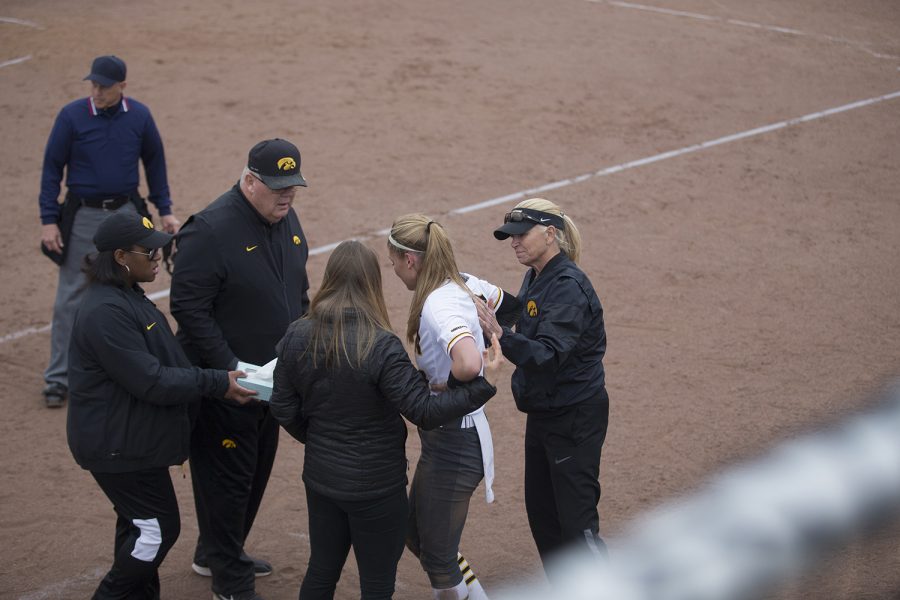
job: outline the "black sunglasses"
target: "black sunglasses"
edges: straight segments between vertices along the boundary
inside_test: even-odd
[[[504,224],[511,222],[513,223],[527,221],[546,226],[552,225],[561,230],[564,229],[564,221],[560,216],[550,213],[529,209],[515,209],[505,214],[504,219]]]
[[[521,209],[516,209],[509,212],[504,215],[504,223],[515,222],[521,222],[526,220],[541,224],[541,220],[538,218],[526,213]]]
[[[130,253],[139,254],[147,257],[151,261],[155,260],[159,254],[160,250],[159,248],[155,248],[146,252],[142,252],[130,250],[124,250]]]

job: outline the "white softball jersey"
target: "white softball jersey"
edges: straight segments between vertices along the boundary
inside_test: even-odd
[[[473,338],[480,353],[485,348],[483,335],[475,306],[469,293],[448,279],[446,283],[429,294],[423,306],[419,329],[419,345],[422,353],[417,356],[417,366],[427,375],[430,385],[446,385],[452,362],[450,353],[455,344],[467,337]],[[494,500],[492,485],[494,477],[494,462],[491,432],[483,407],[470,413],[464,418],[462,427],[475,427],[480,441],[483,463],[486,499],[489,504]],[[460,273],[473,294],[493,303],[494,310],[499,307],[503,294],[502,289],[469,274]]]

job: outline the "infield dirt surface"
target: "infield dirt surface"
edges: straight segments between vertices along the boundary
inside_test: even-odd
[[[352,237],[365,238],[384,260],[385,290],[394,328],[403,331],[410,295],[389,269],[382,230],[403,212],[425,212],[443,223],[454,241],[460,267],[517,292],[523,271],[510,248],[490,235],[515,200],[458,215],[459,208],[900,90],[900,4],[893,0],[718,0],[653,0],[653,11],[612,1],[426,1],[230,2],[3,0],[0,8],[0,62],[29,58],[0,68],[0,168],[4,230],[0,246],[0,356],[5,372],[0,407],[0,597],[27,600],[88,598],[110,564],[115,520],[111,505],[88,474],[74,463],[65,440],[66,410],[45,409],[40,393],[49,347],[48,324],[56,286],[56,268],[40,254],[37,199],[44,146],[58,109],[89,91],[84,78],[94,55],[114,53],[128,61],[128,94],[150,106],[164,140],[176,215],[183,221],[236,182],[250,146],[267,137],[285,137],[300,146],[308,186],[294,202],[313,250]],[[782,441],[839,420],[865,406],[867,396],[900,371],[900,98],[894,98],[564,185],[540,194],[560,204],[580,228],[585,244],[582,262],[604,305],[609,345],[605,362],[611,403],[610,425],[601,468],[601,523],[610,544],[642,512],[697,489],[723,469],[761,455]],[[489,593],[540,570],[523,507],[523,415],[516,411],[508,386],[509,368],[488,408],[496,453],[496,504],[486,505],[481,487],[474,497],[461,548]],[[303,447],[283,433],[276,465],[247,549],[275,564],[275,574],[258,582],[258,591],[269,600],[295,598],[308,559],[307,519],[300,475]],[[840,552],[833,561],[777,594],[784,598],[892,598],[900,589],[900,537],[892,528]],[[190,480],[172,469],[182,512],[182,535],[160,569],[164,599],[209,598],[209,582],[189,570],[196,529]],[[430,599],[428,580],[409,552],[400,561],[396,599]],[[358,598],[358,575],[351,556],[336,597]],[[308,262],[313,292],[318,287],[328,252],[318,252]],[[411,427],[407,453],[415,466],[418,437]],[[170,281],[164,273],[147,291],[165,291]]]

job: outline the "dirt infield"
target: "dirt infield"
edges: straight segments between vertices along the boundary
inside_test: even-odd
[[[176,214],[183,220],[236,182],[250,146],[275,135],[298,143],[309,188],[298,193],[296,206],[312,247],[364,236],[385,259],[386,292],[394,327],[401,332],[410,296],[387,266],[384,240],[372,235],[404,212],[421,211],[437,217],[453,236],[460,266],[516,291],[523,273],[510,248],[490,235],[514,200],[458,215],[453,210],[558,181],[560,187],[540,194],[559,203],[580,227],[587,246],[582,263],[605,305],[609,346],[606,362],[611,403],[610,429],[601,470],[603,534],[613,536],[641,512],[695,488],[719,470],[859,408],[867,393],[900,371],[900,97],[832,113],[821,112],[900,91],[900,4],[893,0],[757,0],[653,0],[653,7],[600,0],[439,2],[337,0],[330,2],[220,2],[5,0],[0,9],[0,71],[0,166],[6,234],[0,243],[0,352],[8,383],[0,394],[0,597],[26,600],[87,598],[109,565],[115,524],[111,507],[91,478],[74,463],[65,442],[65,411],[48,411],[40,398],[57,272],[40,253],[37,202],[43,147],[60,106],[88,92],[82,79],[95,55],[113,52],[128,61],[128,94],[150,105],[164,139]],[[489,593],[539,568],[523,509],[522,424],[505,381],[488,407],[497,455],[496,504],[487,506],[477,491],[462,548]],[[274,473],[247,549],[274,562],[277,571],[257,588],[269,600],[295,598],[308,556],[305,503],[299,478],[303,448],[284,434]],[[890,598],[900,589],[900,535],[890,530],[873,544],[854,546],[813,577],[781,593],[786,598]],[[189,571],[196,529],[189,481],[173,470],[182,510],[183,533],[161,569],[164,598],[208,597],[208,581]],[[401,561],[396,598],[430,598],[428,580],[408,552]],[[337,592],[340,599],[359,597],[352,557]],[[323,251],[310,259],[311,282],[317,287],[327,256]],[[784,126],[727,141],[725,137],[778,123]],[[413,465],[419,453],[414,431],[407,448]],[[716,145],[663,156],[716,139]],[[150,290],[168,288],[165,275]],[[608,170],[574,183],[570,178]]]

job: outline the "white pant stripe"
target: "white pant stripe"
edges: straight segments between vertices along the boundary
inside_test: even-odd
[[[136,559],[147,562],[152,562],[156,557],[162,542],[162,537],[158,519],[155,518],[151,519],[135,519],[131,522],[138,527],[141,533],[135,544],[134,548],[131,554]]]

